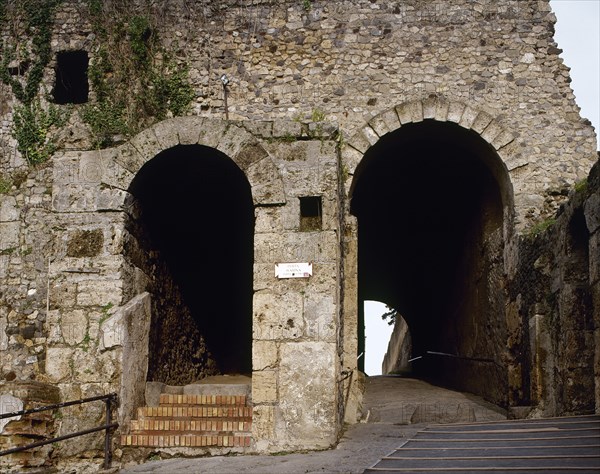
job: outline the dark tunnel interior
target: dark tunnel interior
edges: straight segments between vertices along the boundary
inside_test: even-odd
[[[417,357],[430,351],[445,353],[471,360],[480,360],[497,368],[500,348],[504,343],[502,310],[488,293],[495,284],[502,248],[503,196],[494,165],[495,151],[477,135],[454,124],[427,121],[417,124],[407,124],[397,131],[387,134],[368,150],[356,172],[350,210],[358,219],[359,309],[365,300],[380,301],[396,309],[408,323],[412,340],[412,356]],[[452,385],[458,374],[439,373],[446,362],[435,361],[431,364],[412,364],[416,376],[435,379],[442,384]],[[364,349],[364,315],[359,315],[359,355]],[[465,366],[450,370],[465,371]]]
[[[222,373],[249,373],[251,369],[254,213],[250,186],[244,174],[232,160],[217,150],[207,147],[194,145],[184,146],[180,145],[163,152],[143,166],[130,188],[140,207],[142,223],[153,248],[166,263],[174,281],[178,286],[196,324]]]

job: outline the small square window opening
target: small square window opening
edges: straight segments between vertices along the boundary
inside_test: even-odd
[[[321,196],[309,196],[307,197],[300,197],[300,231],[314,231],[322,229],[322,200]]]

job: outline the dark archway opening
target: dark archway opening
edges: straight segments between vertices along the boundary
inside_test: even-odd
[[[378,300],[398,310],[408,324],[412,340],[412,358],[420,357],[412,363],[413,375],[440,384],[482,395],[498,404],[506,404],[506,367],[503,354],[506,346],[506,325],[504,315],[503,269],[503,212],[508,193],[502,167],[494,149],[473,132],[451,123],[426,121],[407,125],[381,138],[365,155],[357,170],[352,195],[351,212],[358,218],[359,262],[359,313],[365,300]],[[359,314],[359,355],[365,349],[361,335],[364,315]]]
[[[137,216],[131,232],[138,249],[130,252],[135,265],[142,269],[150,279],[150,290],[153,300],[153,312],[150,333],[148,380],[177,384],[189,383],[204,376],[219,373],[231,374],[235,373],[248,374],[251,370],[254,212],[250,186],[244,174],[232,160],[217,150],[203,146],[192,145],[174,147],[161,153],[144,165],[132,183],[130,190],[135,199]]]

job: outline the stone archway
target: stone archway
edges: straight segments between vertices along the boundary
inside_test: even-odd
[[[177,385],[185,385],[215,374],[250,374],[251,368],[254,212],[249,183],[237,165],[225,155],[212,148],[196,145],[178,145],[160,153],[141,168],[130,186],[136,211],[125,227],[130,236],[124,248],[131,264],[147,278],[147,289],[152,295],[152,311],[149,340],[148,381]]]
[[[346,275],[358,274],[346,280],[347,296],[344,302],[345,322],[345,347],[348,369],[354,369],[352,361],[362,350],[360,334],[362,301],[369,298],[383,301],[399,310],[408,322],[413,338],[413,356],[431,353],[453,354],[419,367],[417,373],[435,381],[480,394],[499,404],[506,404],[508,368],[506,361],[507,322],[504,313],[504,252],[511,235],[513,210],[511,185],[506,165],[499,151],[514,140],[489,114],[435,97],[394,107],[376,117],[353,137],[342,154],[343,166],[348,173],[344,185],[350,198],[347,211],[347,227],[353,237],[346,249]]]
[[[284,205],[285,199],[282,180],[279,171],[259,141],[240,124],[197,117],[174,118],[158,124],[140,133],[130,141],[116,148],[96,152],[93,157],[87,158],[79,164],[83,170],[87,167],[100,172],[100,184],[106,191],[107,200],[116,199],[123,204],[130,223],[135,220],[140,210],[139,204],[130,192],[136,188],[135,180],[146,165],[151,167],[155,158],[167,159],[178,156],[183,149],[198,151],[223,163],[230,163],[220,170],[227,175],[233,170],[239,172],[240,180],[247,183],[248,206],[245,211],[253,216],[253,207]],[[124,251],[125,261],[122,274],[125,303],[108,323],[116,326],[123,350],[123,367],[121,391],[121,422],[125,428],[136,406],[142,405],[144,400],[144,389],[148,373],[149,343],[152,339],[151,321],[153,317],[152,296],[148,293],[147,276],[127,255],[135,254],[137,242],[125,224],[119,231]],[[161,171],[159,166],[151,175],[150,183],[160,182]],[[233,367],[234,371],[249,370],[251,361],[246,357],[244,367]],[[254,248],[250,248],[246,253],[251,255],[245,259],[251,269]],[[243,333],[251,339],[251,325]],[[252,299],[251,289],[246,298]],[[246,344],[245,353],[249,352],[249,344]],[[252,276],[247,274],[246,279],[251,281]],[[218,326],[212,333],[219,333]]]

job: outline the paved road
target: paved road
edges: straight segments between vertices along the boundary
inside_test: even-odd
[[[144,473],[207,473],[216,474],[249,473],[305,474],[310,473],[361,473],[367,468],[372,466],[422,429],[429,423],[449,421],[465,421],[499,419],[503,418],[503,412],[473,396],[439,388],[418,380],[389,377],[370,377],[367,381],[367,390],[365,398],[365,410],[366,422],[348,427],[339,443],[334,449],[323,451],[280,455],[222,456],[187,459],[181,458],[148,462],[142,465],[127,467],[119,472],[123,474]]]

